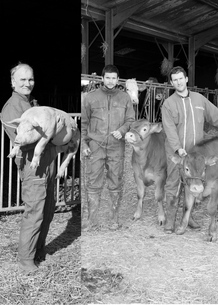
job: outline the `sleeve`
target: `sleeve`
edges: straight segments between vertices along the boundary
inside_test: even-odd
[[[128,131],[131,125],[135,120],[135,113],[132,102],[129,96],[128,96],[126,112],[125,117],[124,124],[117,130],[123,135],[121,136],[125,136],[125,135]]]
[[[83,103],[82,102],[81,117],[81,146],[83,150],[89,147],[88,143],[88,139],[89,140],[87,135],[88,133],[88,128],[90,121],[91,110],[90,107],[87,97],[85,97]]]
[[[182,148],[177,131],[177,128],[174,122],[172,113],[169,106],[169,109],[166,105],[166,103],[164,103],[161,110],[162,112],[162,121],[163,127],[167,137],[169,143],[174,152],[176,152],[178,149]]]

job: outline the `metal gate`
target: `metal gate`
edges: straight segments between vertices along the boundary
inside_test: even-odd
[[[141,100],[138,104],[133,105],[136,113],[136,119],[145,118],[151,122],[161,121],[161,108],[163,103],[165,99],[173,93],[175,89],[168,83],[148,83],[148,81],[142,81],[136,80],[138,88],[139,94],[139,100]],[[101,76],[97,76],[96,73],[90,74],[92,75],[84,74],[81,75],[81,80],[87,82],[84,93],[96,88],[101,84],[102,80]],[[198,92],[202,94],[211,101],[214,105],[218,107],[218,90],[213,90],[206,88],[199,88],[195,86],[193,87],[187,87],[192,91]],[[119,84],[125,89],[125,84],[127,79],[119,79]],[[145,92],[143,99],[140,97],[144,94],[142,93]]]
[[[12,148],[12,144],[9,140],[7,136],[1,122],[0,126],[1,130],[1,140],[0,163],[0,212],[23,210],[24,209],[24,205],[21,198],[21,184],[19,176],[19,172],[17,168],[13,159],[7,157],[8,153]],[[77,154],[74,156],[65,172],[64,178],[58,179],[56,181],[56,206],[72,205],[81,204],[81,196],[80,192],[81,188],[80,169],[80,151],[78,150]],[[70,113],[77,123],[81,118],[81,113]],[[61,163],[61,155],[59,152],[57,159],[57,168],[59,168]]]

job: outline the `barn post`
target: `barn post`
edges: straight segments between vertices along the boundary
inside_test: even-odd
[[[82,73],[84,74],[88,74],[89,66],[89,24],[88,20],[83,18],[82,21],[82,44],[84,44],[85,48],[85,52],[84,56],[82,60]]]
[[[188,84],[191,88],[192,87],[195,85],[195,36],[191,36],[189,39],[188,52],[189,56],[188,54],[188,80],[189,78]]]
[[[113,64],[114,60],[114,39],[113,20],[113,9],[109,9],[111,10],[106,11],[105,18],[105,41],[107,44],[107,49],[105,55],[105,65],[109,64]]]

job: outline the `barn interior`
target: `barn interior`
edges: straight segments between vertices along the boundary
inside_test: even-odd
[[[218,73],[218,5],[216,0],[185,0],[181,1],[173,0],[169,1],[161,0],[89,0],[82,0],[81,4],[82,30],[82,42],[85,47],[85,52],[82,63],[82,73],[87,74],[95,73],[100,76],[104,65],[108,63],[113,63],[119,68],[121,77],[125,79],[134,78],[141,81],[145,81],[150,77],[156,77],[159,83],[168,82],[168,77],[162,72],[163,62],[165,58],[175,66],[180,65],[186,69],[189,76],[189,85],[204,88],[217,89]]]
[[[1,88],[0,109],[11,95],[10,76],[10,69],[15,66],[18,62],[24,62],[29,64],[34,68],[35,83],[35,87],[32,93],[38,101],[40,105],[52,106],[71,113],[76,113],[80,112],[80,91],[79,93],[80,80],[78,76],[80,73],[80,62],[75,58],[80,58],[80,47],[79,38],[75,38],[75,33],[80,31],[80,3],[77,1],[63,0],[64,1],[52,0],[41,1],[35,0],[23,0],[19,1],[11,0],[2,0],[0,6],[1,16],[0,20],[1,24],[1,71],[0,75],[1,81]],[[78,43],[74,43],[76,39],[78,39]]]

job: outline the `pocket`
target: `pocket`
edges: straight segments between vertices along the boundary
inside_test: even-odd
[[[204,121],[204,108],[202,107],[197,107],[196,105],[195,110],[195,119],[196,119],[198,123],[203,123]]]

